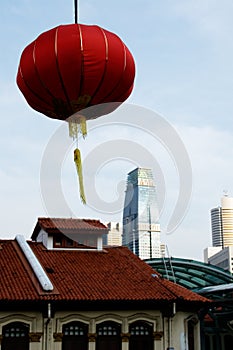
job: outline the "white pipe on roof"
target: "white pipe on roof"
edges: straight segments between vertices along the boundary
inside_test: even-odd
[[[54,288],[52,284],[41,265],[37,258],[26,241],[24,237],[25,236],[18,234],[15,238],[17,242],[22,250],[29,263],[33,270],[40,284],[44,291],[52,291]]]

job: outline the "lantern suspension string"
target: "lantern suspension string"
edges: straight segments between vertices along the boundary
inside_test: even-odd
[[[75,18],[75,24],[79,23],[78,22],[78,0],[74,0],[74,4]]]

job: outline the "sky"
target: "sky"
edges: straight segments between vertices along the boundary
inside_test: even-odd
[[[1,213],[0,238],[14,238],[19,232],[29,239],[38,217],[44,216],[86,217],[99,219],[104,222],[122,221],[122,209],[127,173],[139,166],[151,166],[145,160],[144,153],[153,158],[151,168],[155,169],[154,176],[162,205],[161,218],[161,240],[167,245],[170,256],[202,260],[204,247],[211,246],[210,209],[219,205],[225,190],[233,197],[233,43],[232,0],[200,0],[133,0],[119,1],[93,0],[79,1],[79,23],[96,24],[115,33],[122,39],[133,54],[136,64],[136,76],[134,89],[126,104],[140,112],[142,127],[132,120],[128,128],[120,122],[116,123],[119,114],[102,117],[88,123],[89,132],[86,141],[80,141],[83,155],[85,188],[93,188],[102,201],[96,202],[90,197],[90,202],[85,206],[80,202],[76,175],[72,157],[73,143],[60,135],[65,133],[63,123],[46,117],[30,108],[16,85],[16,77],[20,56],[24,48],[41,33],[61,24],[74,23],[73,1],[52,1],[12,0],[1,2],[0,67],[0,207]],[[176,149],[169,148],[169,134],[162,140],[155,124],[150,133],[147,119],[151,112],[174,131],[177,143],[181,142],[190,162],[182,162],[181,153]],[[168,233],[166,229],[175,207],[180,192],[185,181],[191,188],[191,196],[176,228]],[[65,209],[59,204],[55,193],[58,182],[66,202]],[[61,169],[56,172],[52,170],[55,157],[61,158]],[[50,203],[45,190],[51,191],[54,207]],[[124,155],[121,144],[133,150]],[[54,156],[48,157],[49,152],[55,147]],[[192,170],[192,176],[187,172],[190,165]],[[117,203],[113,208],[111,202]]]

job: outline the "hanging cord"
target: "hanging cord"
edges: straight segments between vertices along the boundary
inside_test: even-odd
[[[79,23],[78,22],[78,0],[74,0],[74,4],[75,18],[75,24]]]

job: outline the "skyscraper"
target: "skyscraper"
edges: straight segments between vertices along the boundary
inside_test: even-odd
[[[142,259],[146,259],[160,257],[165,254],[165,246],[160,243],[160,225],[158,219],[159,214],[156,189],[151,169],[143,168],[136,168],[128,174],[123,215],[123,238],[122,243]]]
[[[212,243],[213,247],[221,247],[223,246],[222,235],[222,209],[220,206],[212,209],[211,210],[211,221],[212,239]]]
[[[216,208],[211,209],[211,218],[212,238],[212,242],[214,247],[220,246],[223,248],[231,246],[233,246],[233,198],[226,195],[221,198],[221,206]]]

